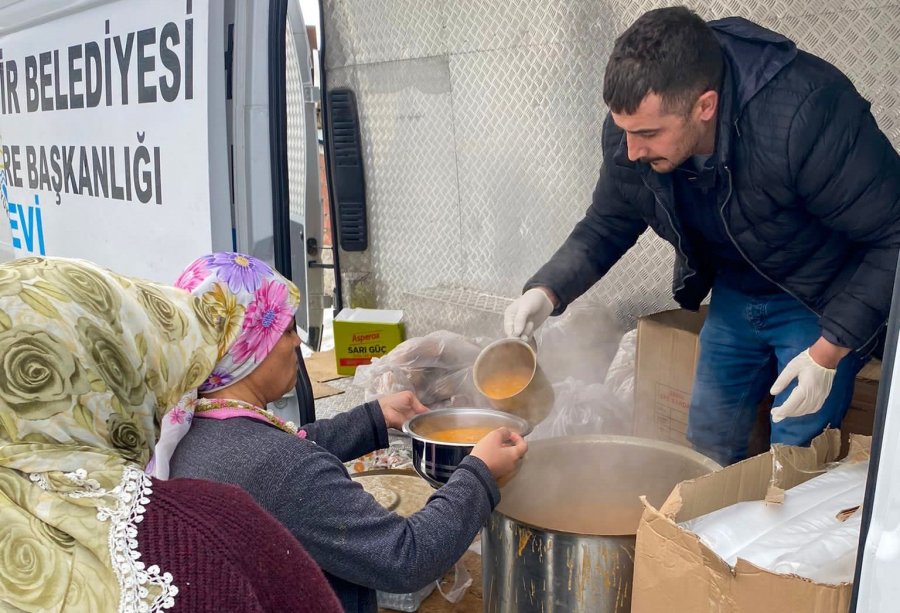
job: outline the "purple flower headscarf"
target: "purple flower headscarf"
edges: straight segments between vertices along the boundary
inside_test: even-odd
[[[287,328],[292,324],[294,315],[300,304],[300,292],[296,286],[265,263],[251,256],[238,253],[222,252],[201,257],[189,265],[175,282],[175,286],[187,290],[209,307],[208,311],[221,319],[223,332],[218,338],[218,361],[210,375],[199,388],[188,393],[164,415],[154,458],[146,471],[159,479],[168,479],[170,459],[177,445],[190,427],[198,393],[211,392],[224,388],[246,377],[266,358]]]

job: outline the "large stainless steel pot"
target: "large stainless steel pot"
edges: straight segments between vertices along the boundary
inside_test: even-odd
[[[658,507],[678,482],[718,470],[719,465],[695,451],[664,442],[628,437],[590,435],[541,440],[531,443],[519,473],[502,489],[502,500],[482,533],[484,606],[485,613],[620,612],[630,611],[635,533],[642,509],[638,497],[643,494]]]

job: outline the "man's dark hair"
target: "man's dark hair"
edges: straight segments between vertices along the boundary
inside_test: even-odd
[[[642,15],[617,39],[605,72],[603,97],[610,110],[616,113],[633,114],[647,94],[653,92],[662,97],[663,112],[687,114],[698,96],[707,90],[718,90],[722,77],[723,61],[721,48],[710,27],[695,13],[686,7],[678,6],[652,10]]]

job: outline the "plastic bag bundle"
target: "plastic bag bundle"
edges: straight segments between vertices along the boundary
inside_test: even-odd
[[[489,406],[486,399],[475,389],[472,377],[472,367],[484,344],[444,330],[406,340],[382,358],[374,359],[370,365],[358,367],[353,384],[365,388],[365,399],[369,401],[382,395],[404,391],[413,391],[422,403],[431,408],[459,406],[464,407],[476,407]]]
[[[601,382],[592,382],[570,377],[554,384],[554,405],[549,415],[534,428],[529,440],[581,434],[617,434],[630,435],[633,431],[635,357],[636,347],[636,329],[622,336],[614,356]],[[546,358],[541,345],[539,351],[543,368]],[[569,331],[577,331],[577,326]]]
[[[590,384],[570,378],[553,385],[555,397],[553,408],[548,416],[538,424],[527,438],[531,440],[581,434],[632,434],[632,407],[620,401],[605,383]]]
[[[763,501],[742,502],[679,524],[684,528],[694,533],[731,566],[740,558],[773,572],[793,574],[823,583],[853,582],[862,513],[858,509],[863,502],[868,466],[866,462],[840,464],[832,470],[787,491],[783,504],[768,504]]]
[[[606,377],[607,371],[618,349],[623,332],[612,310],[602,305],[594,303],[575,302],[561,316],[551,318],[539,328],[535,336],[541,368],[552,384],[571,379],[588,383],[602,383]]]
[[[411,613],[417,611],[423,602],[436,588],[443,598],[449,602],[455,604],[462,600],[466,592],[473,582],[471,576],[460,559],[454,566],[453,574],[443,579],[430,583],[418,591],[407,594],[397,594],[378,591],[376,594],[379,607],[382,608]]]
[[[637,336],[637,330],[635,329],[624,334],[620,342],[616,353],[607,371],[604,383],[613,395],[624,405],[633,408],[635,388],[635,371]]]

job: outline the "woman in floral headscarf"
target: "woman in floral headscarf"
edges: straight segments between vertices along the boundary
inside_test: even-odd
[[[246,490],[293,533],[325,571],[346,611],[376,611],[376,589],[397,593],[410,593],[441,577],[464,553],[500,499],[496,480],[513,470],[527,447],[521,437],[502,428],[485,437],[423,510],[408,518],[386,511],[351,478],[342,463],[388,445],[387,427],[399,428],[412,415],[426,410],[410,392],[388,395],[337,416],[298,428],[265,411],[265,406],[290,390],[296,381],[299,339],[292,319],[300,298],[295,286],[260,260],[240,254],[222,253],[203,257],[191,264],[177,281],[226,322],[227,333],[218,348],[218,360],[211,375],[199,388],[198,395],[188,395],[163,418],[163,434],[154,468],[155,474],[208,479],[235,484]],[[166,457],[159,451],[175,448],[174,456]]]
[[[163,407],[172,406],[185,391],[196,387],[211,374],[222,332],[221,322],[209,306],[180,290],[120,276],[83,261],[30,258],[0,265],[0,528],[0,610],[155,611],[174,607],[194,611],[244,610],[249,611],[336,611],[338,606],[322,575],[292,536],[238,488],[190,480],[156,481],[142,471],[154,448]]]

